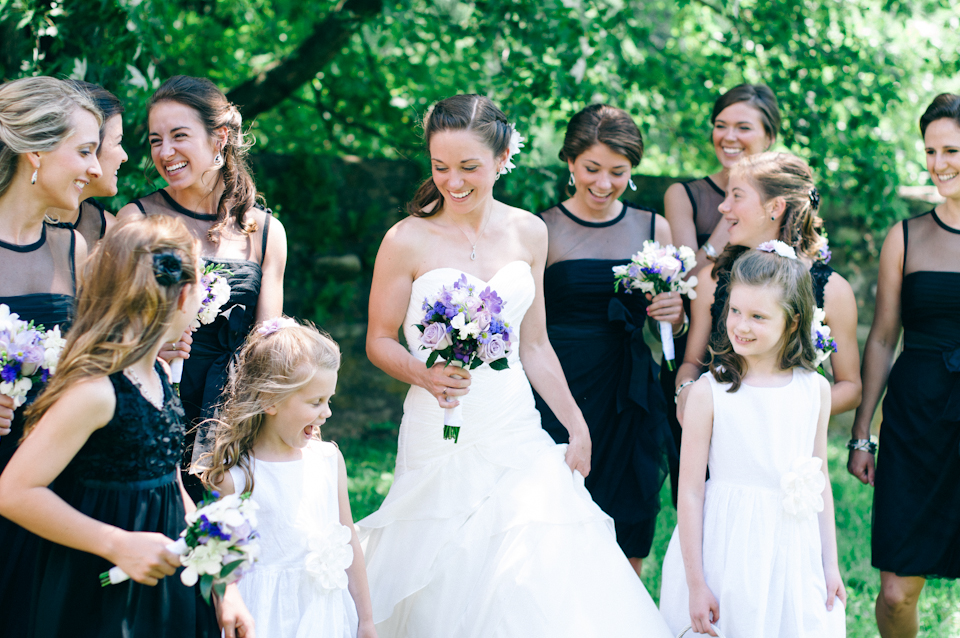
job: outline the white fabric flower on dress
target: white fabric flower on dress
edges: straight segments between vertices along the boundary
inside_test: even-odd
[[[354,556],[353,548],[350,543],[352,536],[350,528],[338,523],[330,523],[326,528],[311,535],[308,541],[309,552],[305,561],[305,569],[314,577],[321,588],[326,591],[332,591],[344,589],[348,586],[348,578],[345,570],[353,563]]]
[[[781,487],[783,508],[786,513],[799,519],[806,519],[824,510],[824,503],[822,493],[826,483],[822,468],[822,460],[818,457],[798,457],[792,464],[790,471],[784,473],[781,479]]]
[[[525,138],[518,133],[514,124],[510,124],[511,132],[508,144],[508,156],[505,163],[498,173],[500,175],[506,174],[516,167],[512,161],[512,157],[520,152],[520,149],[524,147]]]
[[[776,253],[782,257],[797,260],[797,255],[795,249],[791,246],[779,240],[771,240],[758,245],[757,250]]]

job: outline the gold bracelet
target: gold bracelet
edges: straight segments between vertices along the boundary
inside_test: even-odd
[[[684,318],[684,322],[681,328],[679,333],[674,332],[673,335],[676,338],[682,337],[688,332],[689,326],[689,317],[685,313]]]

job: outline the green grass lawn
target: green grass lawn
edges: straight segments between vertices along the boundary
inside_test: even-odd
[[[836,508],[840,565],[848,592],[847,631],[848,638],[878,638],[874,617],[874,603],[879,587],[879,572],[870,566],[870,532],[872,488],[864,486],[846,472],[845,436],[835,436],[830,440],[829,458]],[[346,460],[352,509],[356,521],[375,510],[387,493],[392,482],[396,456],[396,425],[386,423],[372,426],[363,440],[349,439],[338,442]],[[960,583],[933,580],[928,583],[920,599],[920,636],[930,638],[960,637]],[[665,485],[661,498],[663,506],[651,555],[644,563],[643,581],[655,600],[659,595],[661,562],[676,522],[676,513],[670,502],[669,485]]]

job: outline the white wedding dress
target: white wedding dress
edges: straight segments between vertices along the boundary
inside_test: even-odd
[[[536,293],[529,264],[517,260],[504,266],[489,282],[467,275],[480,292],[488,285],[504,300],[503,317],[516,332],[507,370],[497,372],[485,365],[473,371],[469,395],[462,399],[464,424],[457,443],[442,439],[443,412],[433,395],[414,385],[406,397],[400,431],[395,482],[379,511],[357,523],[366,558],[375,620],[380,638],[553,638],[624,637],[667,638],[671,636],[663,618],[616,543],[613,521],[593,502],[579,473],[572,473],[564,461],[565,445],[558,445],[542,430],[531,390],[519,358],[518,328]],[[419,330],[413,325],[423,320],[422,301],[460,278],[462,271],[440,267],[415,279],[403,328],[414,355],[424,361],[428,353],[419,348]]]

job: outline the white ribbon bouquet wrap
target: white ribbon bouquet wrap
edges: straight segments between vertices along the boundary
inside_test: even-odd
[[[450,365],[474,369],[486,362],[496,371],[509,368],[507,357],[511,348],[512,329],[500,316],[504,302],[489,286],[480,293],[463,274],[450,288],[444,286],[432,299],[424,299],[422,308],[425,313],[422,323],[415,326],[421,331],[420,348],[431,351],[425,364],[430,369],[440,357]],[[457,441],[463,421],[461,404],[453,408],[444,408],[444,439]]]
[[[613,267],[615,292],[621,290],[629,295],[637,290],[655,295],[666,292],[677,292],[692,299],[696,297],[695,287],[698,283],[695,276],[683,279],[696,264],[695,252],[687,246],[676,247],[672,245],[661,246],[658,241],[648,240],[643,243],[643,249],[632,257],[629,264]],[[659,330],[663,351],[664,361],[669,371],[675,370],[675,350],[672,324],[659,320]]]
[[[46,331],[44,326],[21,320],[18,314],[12,313],[6,304],[0,304],[0,393],[13,399],[15,409],[23,405],[30,391],[36,383],[45,383],[56,371],[57,364],[65,343],[58,326]]]
[[[226,277],[232,273],[221,265],[213,264],[206,264],[200,283],[204,285],[206,292],[196,320],[191,324],[194,328],[212,323],[221,313],[221,309],[230,299],[231,289]],[[176,358],[170,363],[172,383],[177,384],[181,383],[184,359]]]

